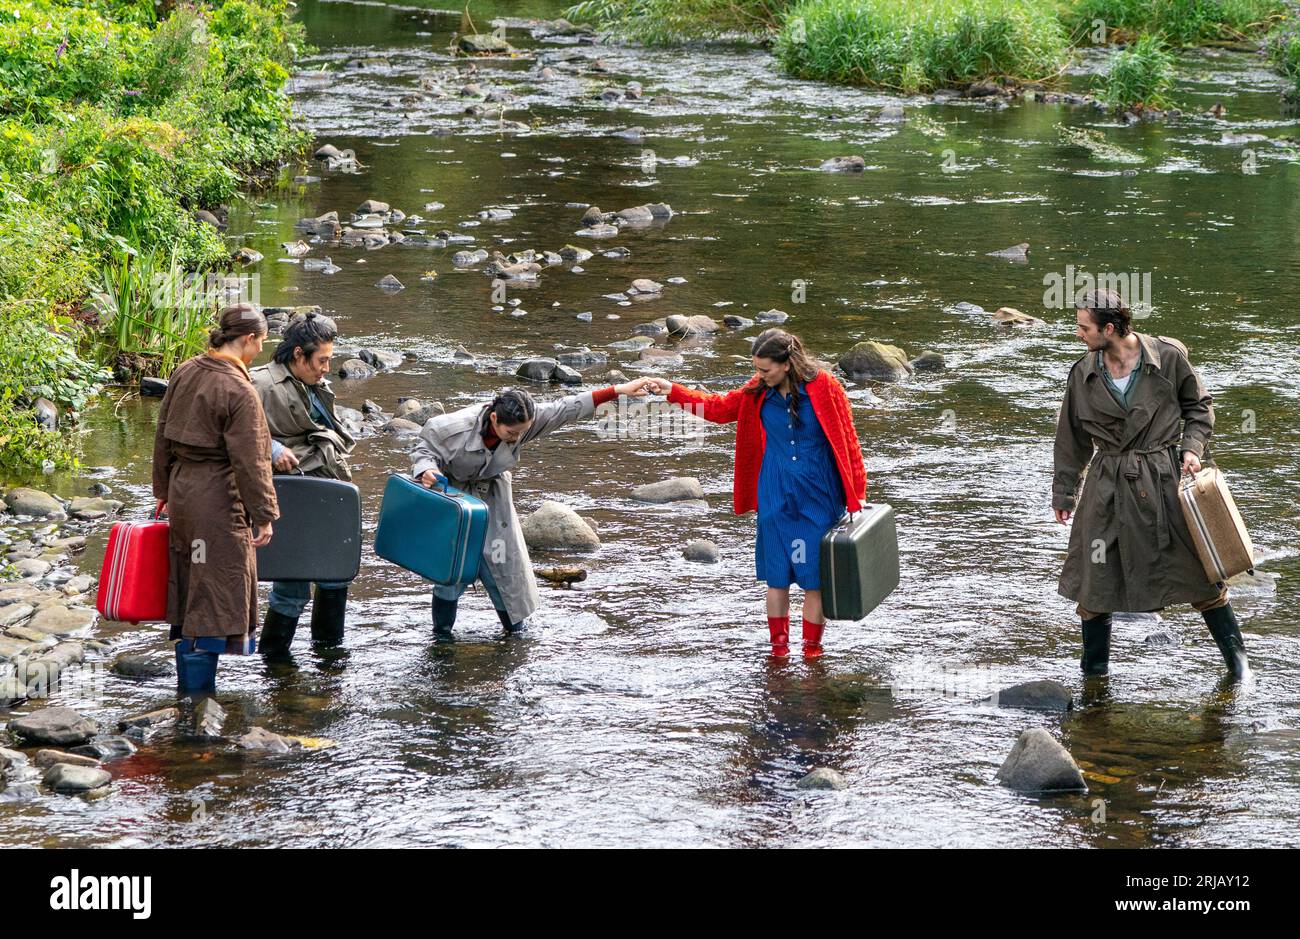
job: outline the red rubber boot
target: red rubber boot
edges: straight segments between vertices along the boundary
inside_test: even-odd
[[[784,657],[789,655],[789,617],[776,617],[768,616],[768,622],[772,649],[771,654],[775,657]]]
[[[812,623],[804,617],[802,625],[803,653],[804,658],[814,658],[823,655],[822,640],[824,629],[824,623]]]

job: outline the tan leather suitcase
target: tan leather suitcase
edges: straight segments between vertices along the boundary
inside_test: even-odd
[[[1220,585],[1236,574],[1253,569],[1253,544],[1223,476],[1217,467],[1210,466],[1193,475],[1184,476],[1180,484],[1179,499],[1194,544],[1210,581]]]

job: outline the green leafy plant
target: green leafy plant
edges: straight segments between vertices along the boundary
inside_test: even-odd
[[[1146,34],[1161,34],[1170,45],[1186,45],[1219,39],[1241,39],[1264,32],[1283,7],[1283,0],[1072,0],[1062,16],[1076,35],[1083,36],[1093,32],[1096,21],[1101,21],[1110,37],[1131,40]]]

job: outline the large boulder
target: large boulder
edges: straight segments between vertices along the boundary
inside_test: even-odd
[[[1022,791],[1087,790],[1081,770],[1069,752],[1044,728],[1031,728],[1022,733],[997,773],[997,779],[1011,788]]]
[[[77,746],[86,743],[100,731],[97,722],[68,707],[54,707],[41,709],[9,722],[10,732],[22,739],[25,745]]]
[[[543,550],[593,550],[599,547],[600,541],[593,528],[570,507],[557,502],[547,500],[535,511],[523,519],[521,524],[526,543],[529,548]]]
[[[913,369],[905,352],[898,347],[874,341],[864,341],[856,344],[840,358],[839,367],[850,379],[859,380],[867,379],[896,381],[904,379],[912,374]]]
[[[9,491],[3,498],[10,512],[19,515],[40,517],[63,516],[64,512],[63,504],[52,495],[35,489],[20,487]]]
[[[711,540],[701,539],[689,542],[683,550],[683,557],[688,561],[699,563],[717,563],[719,559],[718,546]]]
[[[632,498],[640,501],[654,503],[665,503],[686,500],[704,499],[704,493],[699,479],[694,477],[677,477],[635,487],[631,492]]]
[[[541,382],[550,382],[554,377],[558,364],[555,358],[537,357],[526,360],[518,366],[515,373],[517,377],[528,381]]]

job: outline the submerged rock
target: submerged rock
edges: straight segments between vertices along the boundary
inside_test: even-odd
[[[707,315],[699,314],[688,316],[676,314],[666,317],[665,326],[669,334],[676,337],[690,337],[711,335],[718,332],[720,328],[718,323]]]
[[[991,320],[994,325],[1019,327],[1040,325],[1044,322],[1036,317],[1031,316],[1013,308],[1007,307],[1001,307],[992,314]]]
[[[361,379],[368,378],[376,374],[376,370],[359,358],[353,358],[346,361],[338,368],[338,376],[343,379]]]
[[[1021,243],[1013,246],[995,251],[987,252],[986,256],[997,257],[1017,261],[1026,261],[1028,252],[1030,245],[1027,243]]]
[[[843,776],[836,770],[826,767],[818,767],[800,779],[796,784],[797,788],[807,790],[841,790],[847,787],[847,783]]]
[[[469,34],[458,37],[457,48],[461,53],[469,55],[491,55],[512,54],[516,51],[504,38],[491,34]]]
[[[831,172],[864,172],[866,164],[862,156],[854,155],[852,156],[837,156],[824,161],[819,167],[820,171]]]
[[[997,774],[997,779],[1011,788],[1022,791],[1087,790],[1081,770],[1069,752],[1044,728],[1032,728],[1022,732]]]
[[[914,371],[944,371],[946,367],[944,356],[940,353],[927,349],[915,358],[911,360],[909,364]]]
[[[155,654],[122,653],[114,660],[109,669],[116,675],[132,678],[154,678],[171,676],[175,673],[174,658],[162,655]]]
[[[594,550],[600,546],[599,538],[591,526],[570,507],[548,499],[536,510],[520,522],[527,546],[532,549],[547,550]]]
[[[1050,680],[1035,680],[1008,687],[999,691],[988,700],[1000,707],[1055,711],[1066,711],[1072,709],[1072,697],[1070,691],[1059,682]]]
[[[549,382],[554,378],[558,363],[554,358],[538,357],[526,360],[518,366],[515,373],[517,377],[530,381],[541,382]]]

